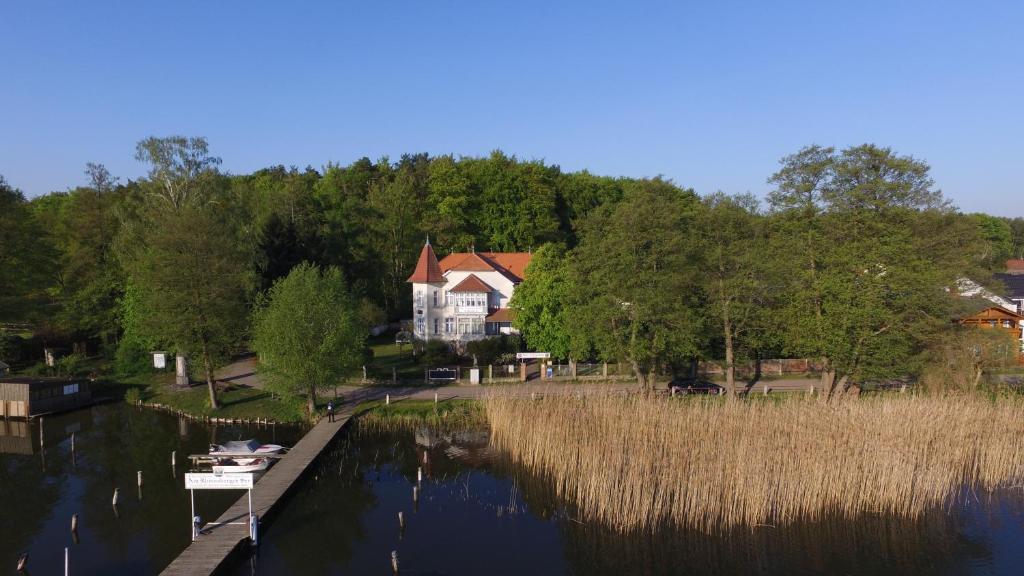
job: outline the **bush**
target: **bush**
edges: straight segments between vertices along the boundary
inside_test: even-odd
[[[428,366],[438,366],[456,363],[457,357],[448,343],[440,340],[430,340],[422,345],[419,359],[421,364]]]
[[[130,404],[134,405],[139,404],[142,400],[142,395],[139,388],[133,387],[127,390],[124,397],[125,401]]]
[[[133,338],[123,338],[119,343],[114,356],[114,369],[117,374],[123,376],[130,376],[145,373],[150,371],[152,366],[150,352],[144,348],[140,342]]]
[[[89,371],[86,357],[80,353],[75,353],[62,357],[56,361],[55,371],[58,376],[79,376],[86,375]]]
[[[521,343],[519,335],[503,335],[502,336],[487,338],[480,340],[471,341],[466,344],[466,351],[465,356],[469,358],[475,357],[479,365],[495,364],[501,358],[506,357],[510,354],[514,355],[520,348]]]

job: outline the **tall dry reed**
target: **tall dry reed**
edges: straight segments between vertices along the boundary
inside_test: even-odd
[[[914,517],[933,507],[951,502],[965,488],[992,488],[1024,478],[1024,401],[1014,399],[987,400],[976,396],[914,397],[908,396],[868,397],[837,404],[795,399],[780,402],[707,399],[677,401],[656,398],[552,397],[536,400],[506,396],[490,397],[484,402],[495,447],[552,482],[557,495],[573,504],[586,520],[595,520],[619,530],[638,530],[667,525],[712,529],[874,512]]]

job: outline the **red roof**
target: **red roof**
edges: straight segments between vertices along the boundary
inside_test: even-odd
[[[486,317],[486,321],[491,322],[511,322],[514,315],[514,310],[507,308],[499,308]]]
[[[453,288],[448,291],[453,292],[471,292],[475,293],[484,292],[492,292],[494,289],[479,278],[475,274],[470,274]]]
[[[1024,259],[1011,259],[1006,261],[1006,268],[1007,272],[1012,273],[1024,273]]]
[[[419,257],[416,267],[413,273],[407,280],[407,282],[414,283],[421,283],[444,282],[445,280],[435,254],[431,246],[428,241],[424,246]]]
[[[515,252],[515,253],[474,252],[472,253],[452,253],[442,259],[439,265],[442,273],[446,273],[450,270],[478,272],[483,271],[496,271],[504,275],[514,282],[521,282],[525,276],[525,270],[532,256],[532,253]]]

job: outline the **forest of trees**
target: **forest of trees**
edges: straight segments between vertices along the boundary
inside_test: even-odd
[[[99,164],[87,164],[82,186],[29,199],[0,178],[0,357],[20,366],[38,362],[42,345],[72,348],[113,357],[122,371],[148,362],[148,350],[187,349],[207,375],[228,353],[250,345],[250,315],[257,299],[301,262],[340,269],[364,325],[408,317],[411,295],[405,280],[427,235],[439,255],[464,250],[535,251],[533,273],[516,302],[526,342],[567,358],[614,357],[631,362],[640,374],[695,358],[732,359],[767,351],[825,359],[838,386],[848,378],[886,374],[917,362],[930,334],[949,325],[941,294],[952,278],[968,274],[982,281],[1007,258],[1024,256],[1024,220],[960,213],[940,197],[923,162],[869,145],[837,150],[812,146],[784,159],[765,205],[748,195],[702,197],[668,180],[607,177],[561,170],[557,165],[517,159],[496,151],[486,158],[414,155],[303,169],[275,166],[244,175],[225,174],[203,138],[145,138],[134,152],[150,171],[142,179],[121,181]]]

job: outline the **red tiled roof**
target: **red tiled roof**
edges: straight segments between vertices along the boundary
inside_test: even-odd
[[[514,315],[514,310],[507,308],[499,308],[486,317],[486,321],[491,322],[511,322]]]
[[[1011,259],[1006,261],[1006,268],[1007,272],[1014,273],[1020,273],[1024,272],[1024,259]]]
[[[496,271],[504,275],[514,282],[521,282],[525,276],[525,270],[533,254],[520,252],[512,253],[479,252],[481,253],[451,253],[439,262],[442,273],[446,273],[450,270],[467,271]]]
[[[441,268],[431,245],[427,242],[422,249],[415,269],[413,273],[406,281],[410,283],[420,283],[443,282],[445,281]]]
[[[475,274],[470,274],[453,288],[448,291],[453,292],[472,292],[476,293],[483,292],[492,292],[494,289],[479,278]]]

